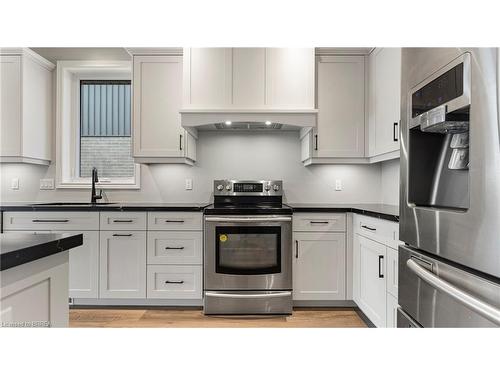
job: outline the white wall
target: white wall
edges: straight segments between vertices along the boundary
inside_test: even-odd
[[[230,132],[200,132],[197,151],[198,163],[193,167],[182,165],[146,165],[141,168],[141,190],[107,190],[109,201],[161,202],[210,202],[213,180],[218,178],[253,179],[263,179],[270,178],[283,179],[287,202],[362,203],[376,203],[380,202],[397,204],[398,200],[394,198],[399,179],[394,176],[400,172],[393,167],[400,161],[372,165],[328,165],[304,167],[300,161],[300,146],[297,132],[236,133]],[[58,201],[88,201],[90,197],[90,189],[62,189],[47,191],[39,191],[39,179],[54,177],[55,173],[54,163],[50,167],[16,164],[1,164],[0,169],[0,201],[5,202]],[[10,182],[12,177],[18,177],[20,186],[18,191],[10,189]],[[193,190],[187,192],[184,188],[186,178],[193,178]],[[342,179],[343,191],[338,192],[334,190],[335,179]]]
[[[382,198],[381,200],[383,204],[399,205],[399,187],[400,165],[400,159],[396,159],[381,163],[381,190]]]

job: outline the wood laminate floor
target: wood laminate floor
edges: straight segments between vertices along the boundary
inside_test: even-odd
[[[195,309],[107,309],[70,309],[70,327],[81,327],[150,328],[162,327],[185,328],[309,328],[332,328],[355,327],[367,327],[353,308],[297,308],[291,316],[240,316],[236,317],[226,316],[205,316],[201,310]]]

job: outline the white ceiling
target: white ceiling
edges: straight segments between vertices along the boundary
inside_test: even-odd
[[[41,48],[31,47],[32,50],[48,60],[55,63],[59,60],[130,60],[131,57],[124,48],[50,48]]]

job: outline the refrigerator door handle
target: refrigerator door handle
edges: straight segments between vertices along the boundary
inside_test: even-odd
[[[406,264],[410,270],[414,272],[417,276],[430,285],[453,298],[475,312],[494,323],[500,326],[500,309],[497,308],[483,301],[460,289],[446,281],[440,278],[420,265],[414,259],[408,259]]]

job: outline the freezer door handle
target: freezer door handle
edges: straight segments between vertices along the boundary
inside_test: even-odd
[[[475,312],[494,323],[500,326],[500,310],[497,308],[483,301],[460,289],[448,282],[440,278],[420,265],[413,259],[409,258],[406,263],[406,264],[411,271],[415,273],[418,277],[433,287],[448,295]]]

